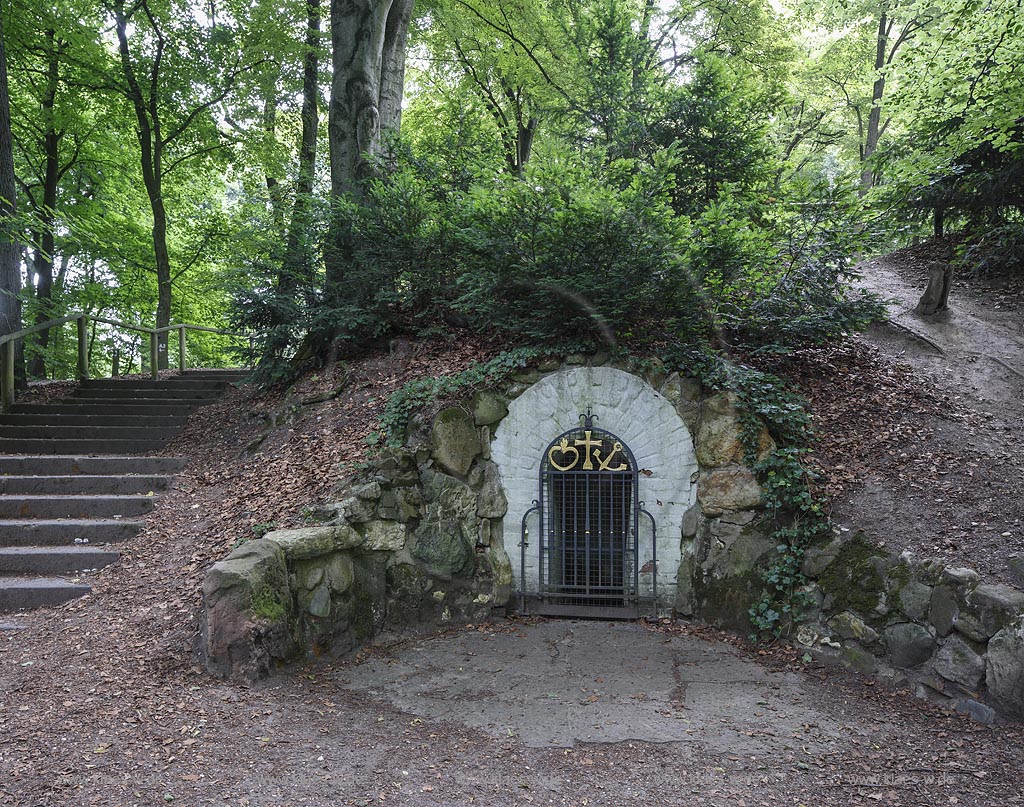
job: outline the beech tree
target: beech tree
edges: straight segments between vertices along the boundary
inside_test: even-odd
[[[14,165],[7,65],[4,32],[5,22],[2,8],[0,8],[0,334],[13,333],[21,328],[21,316],[19,294],[21,286],[19,261],[20,252],[15,221],[16,207],[16,187]]]

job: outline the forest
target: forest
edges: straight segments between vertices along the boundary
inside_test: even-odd
[[[0,333],[79,313],[154,327],[191,323],[255,334],[252,355],[239,355],[239,341],[207,333],[190,342],[190,364],[204,366],[258,359],[264,380],[285,380],[332,357],[397,335],[498,334],[510,343],[627,345],[651,351],[782,351],[856,328],[880,314],[883,301],[850,288],[857,260],[934,236],[953,238],[958,271],[1016,270],[1024,243],[1024,78],[1024,23],[1019,0],[436,0],[135,0],[64,0],[56,5],[4,0],[0,5]],[[74,321],[25,338],[20,372],[28,379],[71,378],[77,363]],[[137,335],[92,322],[88,360],[96,373],[142,371],[149,352]],[[173,361],[175,346],[163,344],[159,362]]]

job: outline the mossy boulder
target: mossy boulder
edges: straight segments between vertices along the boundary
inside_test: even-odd
[[[508,415],[508,400],[501,394],[492,390],[483,390],[475,393],[472,403],[474,425],[493,427]]]
[[[329,555],[336,551],[355,548],[362,544],[364,538],[350,525],[336,525],[272,531],[264,536],[263,540],[271,542],[280,547],[288,561],[299,561]]]
[[[819,577],[819,583],[825,595],[824,608],[834,611],[852,611],[864,618],[871,616],[884,600],[885,580],[876,561],[884,556],[882,551],[858,532],[839,548],[833,561],[825,569]]]
[[[431,454],[437,465],[447,472],[459,476],[466,476],[474,459],[480,454],[481,448],[480,436],[471,416],[457,406],[440,411],[434,420],[431,436]]]
[[[999,709],[1010,716],[1020,719],[1024,717],[1024,618],[1020,618],[996,633],[988,644],[986,680],[988,690]]]
[[[426,513],[413,535],[410,551],[413,557],[423,562],[430,573],[445,580],[472,570],[472,563],[477,534],[477,496],[470,487],[446,475],[427,472],[424,476],[424,496],[426,503]]]
[[[911,668],[920,666],[930,659],[934,651],[936,643],[934,635],[923,626],[915,623],[906,622],[892,625],[886,628],[883,635],[893,665],[900,668]]]
[[[977,690],[985,674],[986,664],[984,658],[976,652],[969,644],[958,637],[954,636],[948,639],[937,652],[934,661],[934,670],[945,679],[959,684],[972,691]]]

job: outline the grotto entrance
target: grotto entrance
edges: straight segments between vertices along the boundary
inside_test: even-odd
[[[652,532],[652,556],[646,571],[656,580],[654,520],[639,499],[639,470],[631,449],[612,432],[594,426],[598,417],[589,410],[580,417],[580,425],[557,436],[548,446],[540,460],[538,499],[522,517],[521,570],[520,580],[524,580],[528,551],[537,552],[538,590],[527,606],[525,590],[521,590],[521,609],[545,615],[610,618],[638,618],[640,611],[639,521],[642,514],[651,520]],[[540,532],[535,546],[531,547],[527,520],[536,512]],[[656,582],[652,598],[657,601]]]

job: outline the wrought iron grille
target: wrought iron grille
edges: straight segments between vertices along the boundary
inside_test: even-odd
[[[581,426],[563,433],[550,444],[541,461],[538,500],[533,509],[539,512],[540,524],[538,583],[539,602],[532,608],[535,612],[562,615],[635,617],[639,615],[638,521],[642,506],[638,498],[638,470],[631,450],[612,433],[594,426],[595,417],[589,412],[581,418]],[[524,528],[524,567],[528,541]]]

